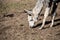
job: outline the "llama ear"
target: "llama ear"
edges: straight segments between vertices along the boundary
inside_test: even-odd
[[[31,11],[24,9],[24,12],[28,14],[28,15],[33,13],[31,12],[33,11]]]

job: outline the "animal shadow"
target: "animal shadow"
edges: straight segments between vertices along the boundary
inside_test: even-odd
[[[60,25],[60,19],[56,19],[55,21],[54,19],[54,22],[58,22],[59,20],[59,23],[57,23],[54,25],[52,26],[54,27]],[[43,24],[41,23],[40,23],[35,26],[34,27],[34,28],[39,27]],[[46,21],[45,24],[46,25],[51,23],[51,21]],[[47,26],[47,28],[48,28],[48,27]],[[45,28],[44,27],[44,29],[45,29]]]

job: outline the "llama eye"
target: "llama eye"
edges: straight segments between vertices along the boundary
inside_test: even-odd
[[[30,13],[29,16],[32,16]]]
[[[36,19],[38,19],[37,17]]]

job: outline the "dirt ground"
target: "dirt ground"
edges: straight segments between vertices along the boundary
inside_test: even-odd
[[[55,20],[54,20],[55,22],[54,22],[54,26],[52,28],[50,28],[50,24],[51,24],[51,16],[48,16],[48,18],[47,17],[46,24],[45,24],[44,29],[41,30],[39,28],[41,26],[42,23],[42,20],[43,20],[43,12],[42,15],[39,16],[39,19],[38,22],[36,23],[36,27],[34,28],[30,28],[28,24],[28,21],[27,21],[27,14],[26,13],[25,14],[23,10],[24,8],[27,8],[27,9],[32,9],[34,5],[34,3],[32,1],[29,0],[30,2],[28,2],[28,4],[27,3],[25,5],[28,5],[23,8],[22,8],[24,6],[20,7],[21,9],[19,9],[19,11],[16,12],[16,10],[15,11],[12,11],[13,9],[10,9],[11,11],[9,11],[10,13],[7,13],[7,14],[2,14],[0,15],[0,40],[60,40],[60,3],[58,4],[57,13]],[[29,4],[30,4],[30,7],[29,7]],[[19,0],[16,0],[19,1]],[[24,0],[23,1],[24,1]],[[34,0],[33,0],[34,1]],[[20,1],[21,2],[21,1]],[[23,2],[22,2],[23,3]],[[31,3],[30,3],[31,2]],[[24,4],[23,4],[24,5]],[[27,7],[28,7],[28,8]],[[31,8],[32,7],[32,8]],[[12,11],[12,12],[11,11]],[[8,15],[9,14],[9,15]]]

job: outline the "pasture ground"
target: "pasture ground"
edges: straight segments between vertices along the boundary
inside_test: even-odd
[[[0,8],[1,10],[0,10],[0,40],[60,40],[60,3],[58,4],[58,8],[57,8],[57,15],[56,15],[55,22],[54,22],[54,26],[52,28],[49,27],[51,23],[51,16],[48,16],[48,18],[47,17],[46,24],[45,24],[44,29],[41,30],[39,30],[40,25],[41,26],[42,23],[42,20],[43,20],[43,13],[44,11],[43,11],[42,14],[39,16],[39,19],[38,22],[36,23],[36,28],[31,28],[28,26],[27,15],[26,13],[24,13],[24,11],[23,11],[25,9],[31,10],[34,6],[36,2],[36,1],[33,0],[30,0],[28,1],[28,0],[5,0],[5,1],[3,1],[3,5],[2,8]],[[7,5],[5,6],[5,4]],[[8,14],[10,14],[8,15]],[[4,2],[5,2],[5,3]],[[4,8],[4,9],[3,9]]]

